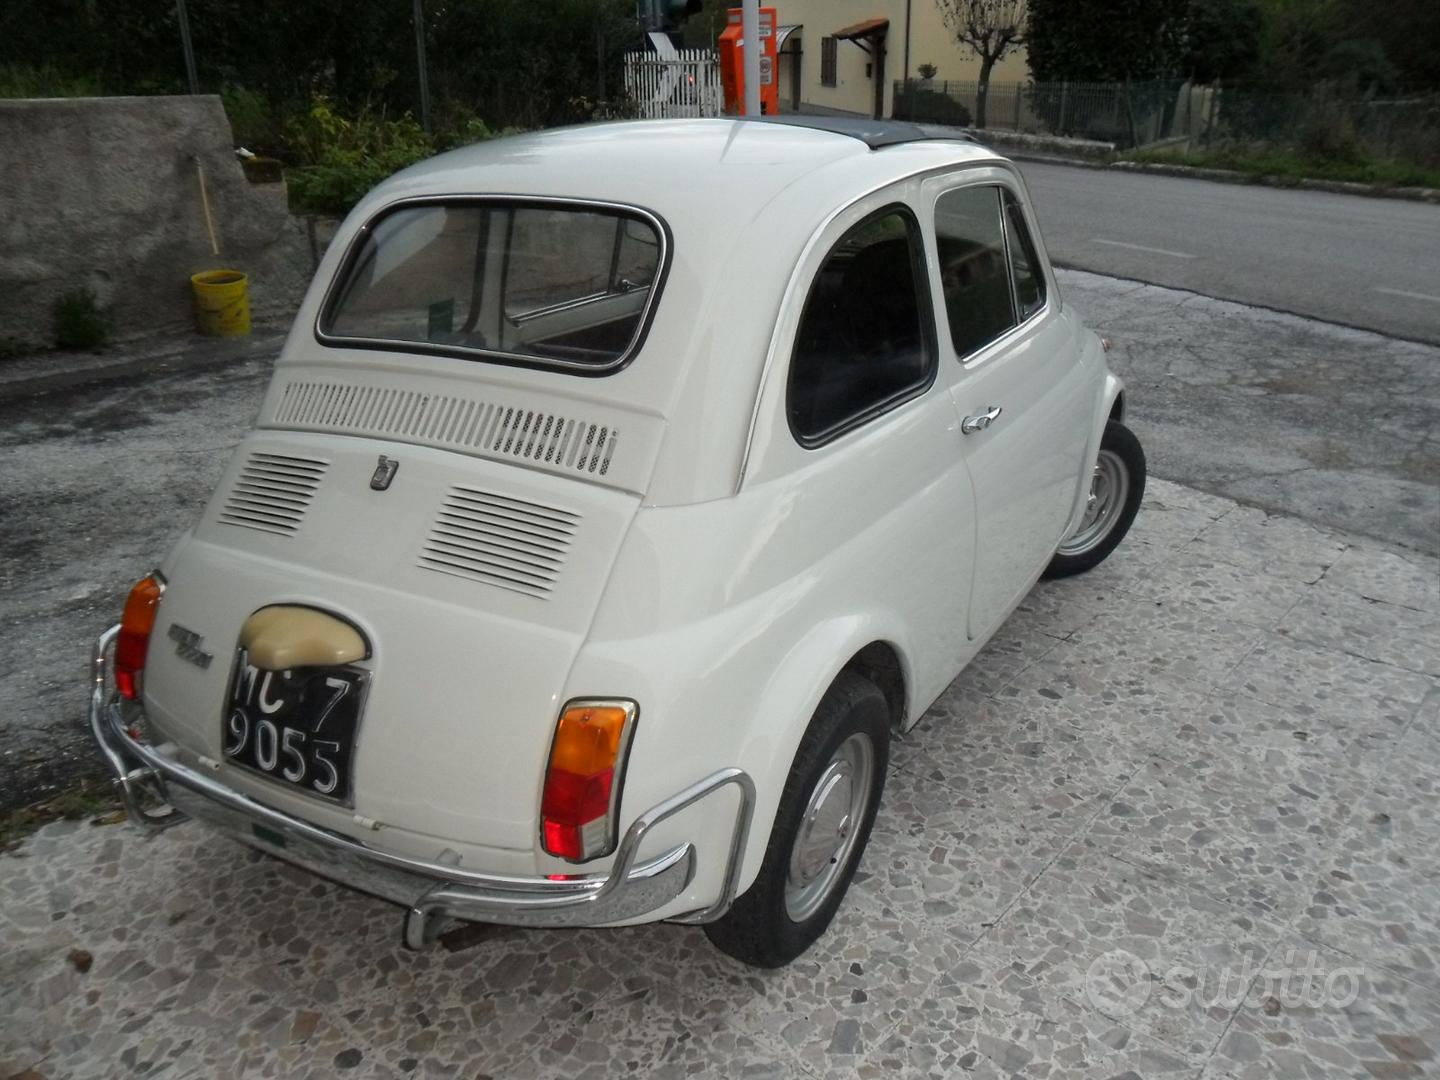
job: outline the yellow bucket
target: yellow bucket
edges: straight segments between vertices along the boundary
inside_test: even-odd
[[[251,324],[247,275],[231,270],[213,270],[192,275],[193,304],[197,328],[202,334],[224,337],[235,337],[249,335]]]

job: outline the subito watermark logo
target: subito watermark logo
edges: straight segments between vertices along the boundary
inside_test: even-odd
[[[1272,1014],[1282,1009],[1343,1009],[1353,1004],[1361,993],[1364,974],[1363,968],[1327,965],[1321,955],[1313,951],[1289,950],[1262,966],[1255,956],[1246,954],[1238,964],[1174,963],[1160,973],[1142,958],[1120,948],[1095,957],[1086,972],[1085,995],[1092,1006],[1103,1014],[1114,1017],[1125,1016],[1153,1001],[1166,1008],[1257,1008]]]

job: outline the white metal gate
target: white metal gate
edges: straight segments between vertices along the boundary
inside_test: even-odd
[[[671,50],[672,55],[640,52],[626,54],[624,58],[624,84],[636,118],[655,119],[720,116],[723,112],[723,94],[717,57],[713,52],[703,49]]]

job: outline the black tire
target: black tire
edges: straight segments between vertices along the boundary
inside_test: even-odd
[[[710,941],[723,952],[747,964],[767,968],[782,967],[803,953],[828,927],[847,890],[866,845],[879,804],[888,763],[889,711],[885,698],[875,684],[860,675],[843,671],[824,695],[801,742],[783,792],[762,867],[753,884],[719,920],[704,926]],[[873,753],[866,804],[858,829],[841,865],[829,860],[839,870],[816,908],[798,921],[791,916],[786,896],[792,855],[812,793],[838,755],[854,735],[868,740]]]
[[[1087,533],[1084,525],[1060,547],[1041,576],[1045,578],[1063,578],[1089,570],[1103,561],[1123,539],[1128,532],[1141,505],[1146,481],[1146,459],[1140,443],[1134,434],[1119,421],[1112,420],[1107,422],[1102,438],[1096,469],[1103,467],[1119,469],[1124,473],[1125,492],[1115,515],[1099,533],[1077,543]]]

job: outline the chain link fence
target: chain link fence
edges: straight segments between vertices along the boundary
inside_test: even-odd
[[[1204,117],[1197,117],[1197,92],[1178,80],[1128,83],[990,83],[985,96],[985,128],[1092,139],[1127,147],[1142,145],[1182,134],[1194,134]],[[896,118],[966,127],[979,124],[981,85],[973,81],[932,80],[896,81],[894,92]]]
[[[1302,93],[1282,92],[1267,86],[1197,86],[1176,80],[1128,83],[991,83],[985,96],[985,125],[988,129],[1101,140],[1125,149],[1170,142],[1197,149],[1224,143],[1257,143],[1298,149],[1316,156],[1342,159],[1365,156],[1440,165],[1440,94],[1381,99],[1318,88]],[[980,90],[978,82],[911,79],[894,83],[895,118],[964,127],[978,126]]]

